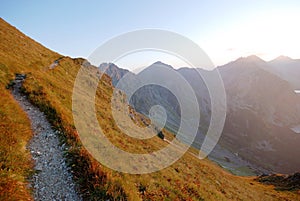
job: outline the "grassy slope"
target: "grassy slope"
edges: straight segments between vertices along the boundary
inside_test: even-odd
[[[104,167],[92,158],[81,145],[73,124],[71,109],[71,99],[74,80],[83,60],[64,57],[53,71],[47,67],[55,60],[62,56],[45,48],[24,35],[1,19],[0,24],[0,63],[1,67],[0,74],[2,92],[6,84],[14,77],[14,73],[25,72],[28,76],[24,85],[24,89],[31,101],[42,109],[47,115],[49,120],[65,134],[61,136],[71,147],[69,151],[70,161],[74,174],[81,186],[82,193],[89,199],[106,198],[116,199],[125,198],[132,200],[222,200],[299,200],[299,195],[289,192],[277,192],[270,186],[265,186],[256,182],[251,178],[244,178],[231,175],[214,164],[207,160],[198,160],[192,155],[188,153],[173,165],[159,172],[145,175],[132,175],[116,172]],[[106,133],[113,143],[132,152],[144,153],[159,149],[167,144],[157,137],[146,141],[135,140],[122,134],[112,120],[109,106],[112,89],[109,78],[105,77],[99,84],[96,108],[101,127],[106,127]],[[4,91],[2,96],[6,98],[1,107],[1,118],[8,119],[13,110],[19,120],[12,123],[8,120],[4,127],[10,135],[23,136],[23,132],[16,132],[16,127],[23,126],[28,133],[28,137],[23,139],[18,137],[19,143],[25,145],[31,133],[28,120],[12,98],[8,91]],[[17,185],[22,187],[28,166],[21,166],[23,171],[13,170],[10,175],[18,174],[21,179]],[[23,147],[16,146],[13,150],[20,150],[22,161],[29,162],[28,156]],[[4,145],[2,139],[3,133],[1,128],[1,150]],[[11,158],[16,158],[15,153],[8,152]],[[143,194],[140,189],[146,189]],[[4,161],[5,166],[8,163]]]
[[[1,59],[0,64],[0,114],[0,186],[0,200],[30,200],[31,196],[29,191],[26,186],[27,185],[26,178],[30,173],[32,166],[30,155],[25,147],[32,135],[32,133],[29,120],[18,104],[14,99],[9,91],[5,89],[10,80],[14,78],[14,72],[22,72],[25,70],[25,66],[29,68],[35,67],[34,63],[38,64],[42,58],[37,55],[44,53],[45,55],[51,52],[50,51],[41,46],[31,42],[26,36],[11,28],[1,19],[0,22],[0,45],[1,43],[0,54]],[[38,57],[30,61],[26,61],[26,58],[31,58],[33,57]],[[26,47],[27,49],[32,51],[25,52]],[[20,55],[19,52],[23,52]]]
[[[25,147],[26,144],[32,135],[30,124],[29,120],[26,115],[19,106],[12,96],[8,90],[5,90],[5,86],[4,82],[5,80],[1,74],[0,83],[0,98],[0,131],[1,129],[0,138],[0,200],[30,200],[31,198],[29,191],[26,188],[26,179],[31,169],[32,165],[29,154]],[[3,73],[4,66],[1,66],[1,73]]]

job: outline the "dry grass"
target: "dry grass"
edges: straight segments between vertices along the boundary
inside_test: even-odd
[[[1,90],[0,91],[0,106],[0,128],[1,132],[0,137],[0,200],[31,200],[31,195],[27,188],[27,183],[26,178],[29,174],[32,167],[32,164],[30,159],[30,155],[26,149],[26,144],[31,137],[32,133],[29,120],[26,115],[19,106],[10,93],[10,92],[5,89],[5,86],[1,81],[0,86]]]
[[[208,160],[198,160],[191,153],[187,153],[173,165],[158,172],[144,175],[131,175],[114,171],[100,164],[84,149],[74,126],[71,105],[72,91],[75,77],[84,59],[73,59],[66,57],[60,60],[59,65],[51,71],[48,67],[52,62],[62,56],[43,47],[22,34],[0,19],[0,44],[1,85],[2,89],[16,73],[26,72],[28,76],[24,84],[24,91],[32,102],[44,111],[52,125],[63,132],[61,139],[71,145],[68,154],[68,159],[76,180],[81,186],[81,190],[85,197],[91,200],[103,199],[122,200],[299,200],[299,195],[291,192],[277,192],[270,186],[266,186],[254,181],[253,178],[233,176]],[[97,116],[101,127],[105,128],[105,134],[116,146],[134,153],[146,153],[163,148],[167,143],[157,137],[142,141],[131,138],[122,133],[113,120],[110,109],[110,104],[112,88],[109,78],[104,75],[104,79],[99,82],[96,100]],[[23,148],[31,134],[28,120],[12,98],[8,91],[3,91],[2,96],[1,116],[5,123],[3,129],[1,123],[1,149],[9,140],[15,145],[14,140],[4,139],[2,130],[7,132],[16,137],[21,146],[16,146],[13,153],[8,151],[12,160],[17,162],[18,157],[29,164],[28,154]],[[11,188],[5,187],[4,191],[11,196],[14,189],[16,195],[23,195],[17,189],[22,186],[30,166],[20,166],[16,163],[15,170],[21,179],[17,186],[13,186],[14,181],[6,180]],[[137,124],[141,125],[141,115],[135,113]],[[13,119],[9,120],[13,111],[16,115]],[[170,134],[165,131],[166,137],[171,138]],[[11,178],[14,172],[5,178]],[[24,130],[28,132],[25,138]],[[10,164],[4,160],[4,165]],[[28,196],[28,191],[22,190]],[[23,131],[15,129],[21,127]],[[17,150],[24,154],[17,154]],[[18,172],[18,168],[23,170]]]

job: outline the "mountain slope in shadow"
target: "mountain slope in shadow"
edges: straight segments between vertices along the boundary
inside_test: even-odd
[[[246,58],[240,58],[228,64],[217,68],[219,71],[223,80],[227,97],[227,115],[223,132],[219,145],[214,150],[209,157],[216,161],[224,167],[229,169],[238,174],[242,174],[239,169],[246,169],[250,167],[250,172],[263,173],[271,172],[292,173],[299,170],[300,160],[296,157],[300,150],[300,136],[292,129],[300,125],[300,96],[294,93],[292,81],[288,81],[274,72],[271,73],[264,69],[273,69],[276,62],[266,62],[254,55]],[[147,115],[152,106],[159,104],[165,108],[168,115],[166,127],[175,134],[180,124],[180,106],[173,94],[169,91],[159,86],[152,85],[143,87],[136,92],[129,102],[137,111]],[[204,81],[201,76],[205,76],[210,80],[210,71],[199,69],[183,68],[176,70],[186,79],[193,89],[197,97],[197,100],[201,109],[201,120],[194,146],[199,148],[202,143],[210,121],[211,115],[211,109],[209,93]],[[112,74],[108,70],[107,73],[117,81],[125,75],[120,73]],[[123,72],[123,70],[114,65],[114,72],[118,71]],[[166,78],[172,81],[172,77],[165,75]],[[130,76],[136,76],[132,72]],[[167,65],[160,62],[160,65]],[[292,63],[289,59],[287,63]],[[290,68],[286,71],[290,72]]]
[[[25,164],[30,162],[30,153],[23,155],[18,152],[25,152],[25,146],[30,138],[30,123],[18,105],[13,99],[9,91],[5,88],[15,76],[15,73],[21,73],[27,76],[22,89],[31,102],[42,109],[53,127],[58,129],[63,142],[71,146],[65,153],[68,159],[68,165],[72,172],[74,178],[80,186],[80,190],[85,200],[295,200],[299,199],[299,195],[293,192],[286,192],[276,191],[270,186],[262,185],[251,177],[241,177],[230,174],[207,159],[200,160],[195,156],[198,152],[192,148],[175,163],[159,171],[148,174],[131,174],[115,171],[98,162],[84,147],[74,124],[72,108],[72,96],[74,84],[79,69],[84,68],[92,73],[99,74],[98,69],[86,63],[84,59],[65,57],[48,49],[28,37],[0,18],[0,73],[1,101],[0,112],[1,122],[0,145],[1,156],[0,179],[0,200],[11,200],[13,194],[13,200],[30,200],[30,189],[26,188],[25,173],[19,170],[23,168],[31,168]],[[156,136],[148,140],[138,140],[128,136],[118,128],[111,114],[111,101],[113,89],[111,79],[104,74],[99,82],[94,104],[99,125],[103,128],[107,137],[115,146],[132,153],[151,153],[155,150],[159,150],[169,145],[169,143]],[[131,110],[131,114],[137,120],[133,123],[142,124],[143,116]],[[165,138],[169,140],[174,139],[168,132],[164,130]],[[114,155],[115,162],[121,160],[120,155]],[[132,161],[128,160],[123,166],[131,165]],[[91,122],[82,122],[86,125]]]

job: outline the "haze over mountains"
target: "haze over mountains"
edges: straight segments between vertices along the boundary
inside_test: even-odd
[[[244,58],[240,58],[223,66],[217,67],[223,80],[227,97],[227,115],[222,136],[219,143],[209,157],[216,161],[223,166],[238,174],[242,174],[241,169],[251,172],[271,172],[292,173],[299,170],[300,164],[300,160],[297,160],[300,149],[300,137],[298,129],[300,125],[300,96],[295,93],[294,90],[300,88],[299,82],[300,72],[300,60],[295,60],[281,56],[269,62],[265,61],[254,55]],[[167,117],[166,128],[176,133],[181,117],[179,104],[173,94],[168,90],[159,86],[151,85],[139,89],[131,98],[129,102],[137,111],[148,116],[149,109],[153,106],[159,104],[166,109]],[[181,68],[176,70],[189,82],[196,94],[201,112],[201,121],[199,124],[198,134],[194,143],[195,147],[199,148],[205,136],[210,120],[211,109],[209,92],[203,80],[195,70],[190,68]],[[119,80],[128,72],[134,80],[135,75],[127,70],[119,68],[114,64],[101,64],[100,69],[112,77],[113,83],[116,87]],[[209,79],[210,75],[210,71],[199,69],[196,70]],[[149,67],[153,66],[163,65],[170,66],[161,62],[156,62]],[[172,77],[166,75],[166,78],[172,80]]]
[[[289,82],[282,79],[275,75],[262,69],[269,67],[268,64],[256,56],[252,56],[247,58],[243,58],[219,68],[224,81],[227,95],[228,112],[222,139],[221,142],[227,147],[253,163],[277,172],[293,172],[298,170],[300,166],[299,160],[295,160],[299,151],[300,136],[290,129],[300,124],[300,119],[299,113],[300,109],[300,97],[294,93],[294,89]]]
[[[159,171],[147,174],[130,174],[116,171],[95,159],[83,144],[74,122],[74,114],[88,114],[85,109],[72,111],[73,94],[74,84],[79,71],[83,69],[88,72],[86,85],[95,82],[99,84],[95,96],[95,102],[89,102],[84,95],[84,101],[78,103],[89,105],[94,104],[99,125],[104,131],[107,138],[118,148],[136,154],[152,154],[170,145],[169,141],[175,138],[168,131],[163,130],[166,141],[154,135],[151,139],[141,140],[129,136],[119,128],[113,118],[111,105],[114,88],[110,76],[104,75],[98,80],[99,69],[87,63],[81,58],[71,58],[54,52],[33,40],[0,18],[0,85],[1,89],[0,110],[0,200],[44,200],[41,192],[58,194],[61,198],[66,192],[53,192],[51,184],[45,180],[46,187],[39,191],[28,178],[34,171],[37,179],[45,174],[56,183],[59,179],[43,168],[44,165],[53,168],[65,165],[78,186],[78,193],[82,195],[83,200],[244,200],[299,200],[299,173],[290,176],[250,177],[240,177],[229,173],[208,159],[199,160],[196,150],[191,148],[178,160],[171,165]],[[44,134],[43,141],[47,142],[52,134],[43,129],[44,123],[35,113],[38,107],[46,115],[49,125],[57,130],[56,135],[60,137],[61,154],[67,159],[67,163],[49,159],[50,163],[42,161],[43,165],[39,167],[32,163],[32,159],[37,157],[41,153],[27,151],[26,146],[32,138],[31,121],[12,95],[10,89],[14,87],[18,77],[22,77],[22,99],[31,101],[26,107],[35,117],[38,129]],[[182,75],[191,78],[190,82],[193,88],[197,89],[197,98],[202,101],[207,110],[203,110],[203,118],[209,119],[210,106],[207,100],[206,89],[198,85],[199,81],[194,69],[180,69]],[[237,156],[225,146],[218,145],[214,151],[225,166],[235,163],[246,167],[248,163],[238,157],[233,159],[226,156]],[[149,86],[148,90],[153,97],[145,97],[145,101],[154,98],[166,98],[165,94],[171,96],[164,103],[177,117],[181,116],[171,95],[161,88],[158,95],[154,86]],[[149,119],[130,108],[129,116],[136,125],[145,125],[149,123]],[[122,155],[112,154],[112,161],[121,166],[131,166],[139,168],[133,160],[128,160],[124,163],[118,163],[123,160]],[[260,183],[257,179],[264,179],[269,185],[273,177],[284,191],[278,191],[278,188]],[[124,94],[120,92],[118,100],[128,107],[124,99]],[[204,133],[208,122],[204,121],[199,130]],[[87,138],[94,138],[95,131],[87,132]],[[283,122],[286,126],[295,119],[286,118]],[[91,122],[83,121],[81,125],[92,125]],[[136,97],[136,103],[145,104]],[[281,89],[287,89],[289,85],[284,84]],[[275,77],[275,81],[287,82]],[[30,108],[32,104],[36,105],[36,109]],[[136,76],[130,73],[132,80]],[[284,107],[281,111],[290,111]],[[244,168],[236,171],[245,172]],[[202,71],[208,75],[210,71]],[[85,95],[87,91],[80,91]],[[97,141],[97,146],[102,142]],[[39,144],[44,147],[44,142]],[[158,62],[160,66],[165,64]],[[117,67],[114,73],[118,73]],[[227,71],[228,76],[232,75]],[[178,119],[174,118],[173,123]]]
[[[280,56],[275,59],[269,62],[268,61],[269,68],[264,68],[264,69],[277,75],[283,79],[289,82],[295,89],[299,89],[300,87],[300,71],[299,66],[300,60],[298,59],[296,60],[286,56]]]

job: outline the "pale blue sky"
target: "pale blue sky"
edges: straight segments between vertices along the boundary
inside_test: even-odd
[[[299,26],[300,16],[300,1],[275,1],[232,1],[228,0],[212,1],[203,1],[199,0],[189,1],[162,0],[142,1],[125,0],[101,1],[79,1],[74,0],[56,1],[18,1],[12,0],[10,1],[1,1],[0,11],[1,17],[19,29],[26,34],[47,47],[62,54],[74,57],[87,57],[100,45],[112,37],[129,31],[146,28],[156,28],[174,31],[191,39],[204,49],[216,65],[221,65],[239,57],[255,54],[267,60],[282,54],[296,58],[300,58],[300,42],[299,38],[300,32]],[[125,61],[124,65],[129,65]]]

